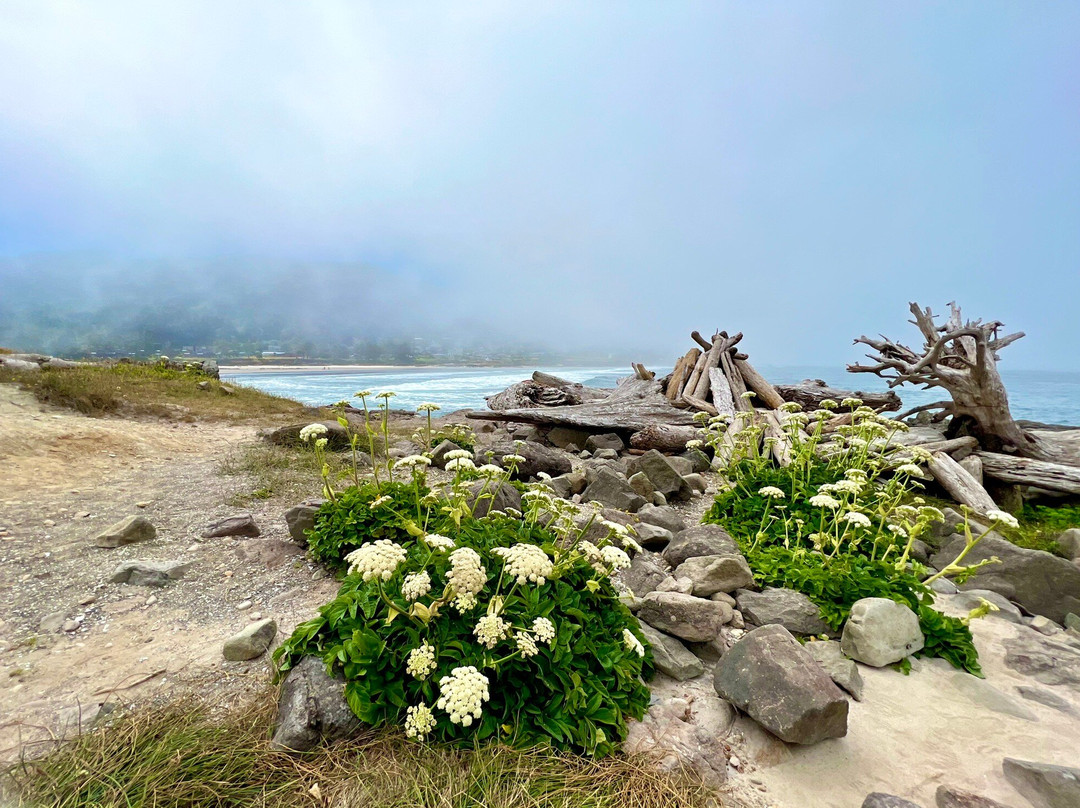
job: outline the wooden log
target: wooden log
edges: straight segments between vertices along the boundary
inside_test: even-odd
[[[770,409],[778,409],[785,401],[773,385],[768,382],[748,361],[734,357],[734,364],[748,388],[756,393],[758,401]]]
[[[736,411],[732,392],[727,378],[719,368],[712,368],[710,371],[713,405],[719,414],[734,415]]]
[[[980,458],[973,454],[958,461],[963,468],[981,485],[984,485],[983,464]]]
[[[984,514],[989,511],[997,509],[997,505],[986,490],[967,470],[945,453],[940,451],[933,453],[927,465],[932,475],[956,501]]]
[[[655,373],[648,370],[642,363],[631,363],[634,370],[636,378],[647,381],[655,378]]]
[[[1080,467],[1055,463],[991,452],[979,451],[973,455],[982,461],[985,476],[1008,483],[1030,486],[1056,492],[1080,495]]]
[[[697,330],[691,332],[691,336],[694,341],[698,343],[704,351],[710,350],[712,346],[712,343],[704,338]]]
[[[657,424],[638,431],[632,434],[630,438],[630,445],[632,449],[642,451],[650,449],[655,449],[662,452],[680,452],[684,450],[688,441],[703,438],[704,434],[702,430],[696,427]]]
[[[782,427],[778,415],[773,411],[762,411],[761,416],[764,420],[766,428],[765,435],[766,440],[773,439],[771,453],[773,457],[780,466],[785,467],[791,465],[792,446],[790,440]]]
[[[719,414],[717,408],[712,404],[702,399],[683,393],[682,400],[699,411],[705,412],[714,416]]]
[[[721,353],[725,348],[728,339],[719,336],[707,354],[704,366],[695,388],[691,393],[696,398],[704,400],[708,397],[711,387],[711,380],[710,371],[719,367]]]
[[[747,422],[736,417],[728,427],[716,448],[711,466],[714,471],[721,471],[727,468],[733,457],[736,444],[738,440],[738,435],[746,428]]]
[[[738,411],[749,412],[754,410],[753,403],[744,398],[742,394],[748,391],[738,370],[729,354],[725,351],[721,355],[721,366],[730,386],[734,405]]]
[[[798,385],[774,385],[777,392],[787,401],[794,401],[802,405],[805,410],[819,409],[821,400],[832,399],[839,403],[845,398],[858,398],[867,406],[879,411],[898,411],[902,402],[896,392],[876,393],[857,391],[853,392],[829,387],[823,380],[802,380]]]
[[[669,381],[665,396],[670,401],[677,401],[680,395],[685,381],[695,364],[702,351],[697,348],[692,348],[678,361]]]
[[[708,352],[704,352],[698,358],[692,371],[688,377],[680,394],[688,392],[692,395],[697,386],[697,382],[703,371],[708,356]]]
[[[612,390],[608,388],[593,388],[539,371],[534,371],[531,377],[533,382],[543,386],[557,389],[572,395],[584,403],[601,400],[611,395]]]

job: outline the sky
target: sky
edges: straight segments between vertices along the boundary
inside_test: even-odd
[[[176,266],[206,279],[257,280],[259,264],[305,266],[313,290],[332,307],[335,291],[320,286],[321,268],[346,266],[397,290],[377,316],[534,338],[558,347],[609,345],[648,357],[683,354],[691,329],[743,331],[745,349],[762,364],[832,364],[859,357],[851,339],[863,332],[915,339],[906,306],[913,299],[942,311],[954,299],[972,316],[999,320],[1029,335],[1004,354],[1010,368],[1080,370],[1075,320],[1080,291],[1080,4],[1073,2],[599,2],[194,2],[5,0],[0,6],[0,299],[5,275],[54,264],[91,289],[103,264],[137,276],[147,264]]]

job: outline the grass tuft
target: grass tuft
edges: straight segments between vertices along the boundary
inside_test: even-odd
[[[596,761],[544,751],[488,746],[466,751],[409,743],[398,735],[374,732],[361,739],[320,748],[306,755],[290,755],[271,750],[268,739],[275,709],[272,692],[216,715],[193,697],[165,706],[122,714],[105,725],[62,744],[41,758],[22,761],[3,774],[14,805],[48,808],[140,808],[190,808],[328,806],[339,808],[519,808],[701,808],[720,805],[717,795],[687,775],[661,773],[644,760],[618,756]]]

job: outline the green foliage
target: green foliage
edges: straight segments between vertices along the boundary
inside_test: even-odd
[[[475,432],[470,426],[463,424],[449,424],[440,428],[432,434],[432,448],[437,447],[443,440],[448,440],[468,451],[474,451],[476,440]]]
[[[1041,550],[1060,555],[1061,551],[1055,540],[1056,536],[1062,532],[1071,528],[1080,527],[1080,501],[1067,501],[1050,506],[1025,503],[1019,515],[1020,526],[1018,529],[1001,531],[1011,541],[1022,547]]]
[[[415,510],[416,502],[430,493],[427,488],[413,483],[377,483],[366,481],[359,487],[348,487],[322,506],[316,515],[314,529],[309,532],[308,550],[311,557],[334,569],[345,567],[344,557],[367,542],[382,539],[400,542],[421,531],[408,514]],[[431,525],[431,532],[439,532],[447,517],[443,515],[437,526]],[[390,500],[376,507],[371,504],[384,495]]]
[[[964,619],[947,616],[924,604],[918,610],[920,625],[926,642],[920,656],[940,657],[945,659],[955,666],[982,678],[982,673],[970,628]]]

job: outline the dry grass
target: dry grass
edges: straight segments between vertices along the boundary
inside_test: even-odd
[[[625,808],[701,808],[720,805],[717,796],[687,777],[660,773],[643,761],[616,755],[600,762],[543,751],[490,746],[469,750],[417,745],[391,733],[373,732],[364,738],[297,756],[272,751],[267,740],[275,709],[272,692],[217,716],[193,699],[123,715],[104,726],[63,744],[42,758],[21,762],[4,774],[12,805],[58,808],[96,807],[215,808],[246,806],[334,806],[338,808]]]
[[[14,382],[31,391],[42,402],[70,408],[91,416],[109,415],[148,416],[190,421],[199,420],[252,421],[277,416],[314,417],[319,412],[294,401],[274,396],[255,389],[237,385],[227,385],[233,391],[230,395],[218,381],[192,371],[178,371],[147,363],[119,363],[63,369],[46,369],[36,372],[15,371],[0,367],[0,382]],[[206,382],[207,389],[200,389],[199,382]]]
[[[256,500],[282,500],[291,504],[317,494],[322,488],[321,466],[314,451],[305,447],[289,448],[263,443],[252,443],[239,446],[227,455],[220,466],[221,474],[242,477],[250,481],[250,489],[232,496],[227,504],[239,507]],[[336,478],[352,466],[346,462],[347,454],[331,454],[327,457]]]

